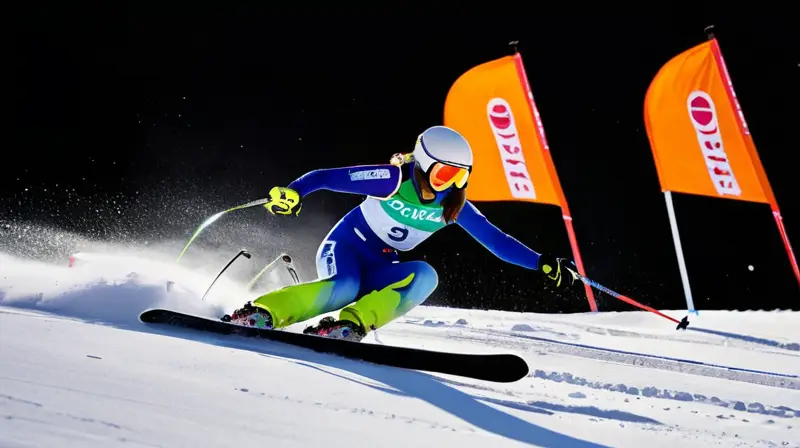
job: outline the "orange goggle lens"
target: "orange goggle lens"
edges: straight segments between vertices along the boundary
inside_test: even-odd
[[[431,169],[429,177],[431,187],[437,191],[442,191],[454,185],[458,188],[463,188],[466,184],[469,174],[467,169],[436,162]]]

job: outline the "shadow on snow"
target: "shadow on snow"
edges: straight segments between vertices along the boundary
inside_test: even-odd
[[[448,380],[422,372],[373,364],[322,353],[277,342],[258,339],[254,341],[239,336],[207,334],[187,329],[166,328],[141,324],[120,326],[118,328],[192,340],[222,347],[246,350],[272,358],[280,359],[310,368],[390,394],[412,397],[422,400],[486,431],[525,443],[542,446],[577,447],[602,447],[603,445],[576,438],[541,427],[488,405],[492,404],[543,415],[552,415],[556,412],[579,414],[628,422],[661,424],[655,420],[627,412],[615,410],[604,410],[589,406],[569,406],[538,401],[525,403],[471,395],[453,387]],[[386,385],[386,387],[378,386],[327,370],[322,366],[343,370]]]

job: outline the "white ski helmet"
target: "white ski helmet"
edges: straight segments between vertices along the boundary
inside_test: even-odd
[[[424,173],[429,185],[436,191],[443,191],[453,186],[457,188],[464,188],[472,170],[473,158],[471,147],[465,138],[455,130],[445,126],[435,126],[425,130],[418,138],[413,153],[413,157],[420,170]]]

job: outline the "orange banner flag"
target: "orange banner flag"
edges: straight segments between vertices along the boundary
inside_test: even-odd
[[[517,55],[505,57],[476,66],[459,77],[450,89],[445,102],[444,124],[458,131],[471,143],[475,165],[466,191],[470,201],[522,201],[562,205],[560,188],[556,186],[544,151],[547,147],[543,129],[535,107],[529,99],[529,92],[521,61]]]
[[[667,191],[774,204],[774,198],[737,100],[716,40],[710,40],[678,55],[665,64],[653,79],[645,98],[645,123],[663,192]]]
[[[557,205],[561,209],[578,271],[582,276],[586,276],[572,223],[572,219],[547,143],[542,122],[533,99],[520,53],[475,66],[459,77],[451,87],[445,102],[444,124],[458,131],[469,141],[473,151],[473,170],[468,181],[467,198],[471,201],[521,201]],[[584,284],[591,311],[598,311],[593,292],[589,284]]]

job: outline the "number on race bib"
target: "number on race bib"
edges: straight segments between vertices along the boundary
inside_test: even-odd
[[[388,236],[392,240],[398,242],[404,241],[408,237],[409,233],[408,229],[404,227],[392,227]]]

